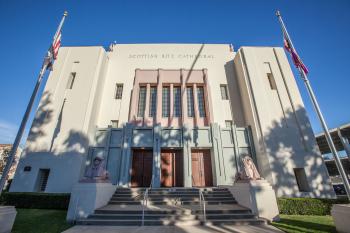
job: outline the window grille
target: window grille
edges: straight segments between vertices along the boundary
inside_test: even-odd
[[[188,117],[194,117],[194,104],[193,91],[193,87],[188,87],[186,88],[187,98],[187,107]]]
[[[170,103],[170,88],[168,87],[163,87],[162,92],[162,117],[169,117]]]
[[[174,117],[180,117],[181,115],[181,88],[179,87],[175,87],[173,89],[173,93],[174,105],[173,107]]]
[[[116,84],[116,90],[115,99],[122,99],[123,88],[123,84]]]
[[[45,192],[47,184],[50,171],[50,169],[40,169],[39,171],[38,178],[38,182],[37,191],[40,192]]]
[[[154,117],[156,114],[156,106],[157,92],[157,88],[155,87],[151,87],[150,92],[150,104],[149,115],[150,117]]]
[[[144,116],[146,100],[146,87],[142,86],[144,87],[140,87],[139,93],[138,108],[138,112],[137,116],[139,117],[143,117]]]
[[[228,96],[227,85],[223,85],[225,84],[221,85],[220,84],[221,96],[223,100],[228,100]]]
[[[205,112],[204,93],[204,88],[202,87],[197,87],[197,93],[198,105],[199,115],[200,117],[204,117],[206,116]]]

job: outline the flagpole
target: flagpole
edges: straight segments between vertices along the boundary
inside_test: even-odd
[[[23,117],[19,128],[13,144],[11,150],[7,159],[5,168],[1,177],[0,184],[0,196],[2,192],[7,179],[8,174],[10,170],[16,154],[19,144],[21,140],[29,117],[36,97],[41,83],[50,62],[49,59],[51,46],[48,51],[48,53],[45,57],[40,71],[37,80],[36,84],[33,91],[29,102],[26,109],[25,113]],[[53,42],[54,41],[55,41],[63,25],[65,18],[68,14],[66,10],[63,15],[63,17],[55,34]]]
[[[330,134],[326,123],[318,103],[315,95],[312,88],[307,76],[307,75],[304,70],[300,67],[298,67],[301,77],[302,78],[304,82],[310,97],[314,108],[316,111],[318,117],[322,126],[327,142],[335,160],[336,165],[342,178],[347,195],[347,196],[350,201],[350,187],[348,179],[340,160],[336,149]],[[276,14],[278,18],[282,28],[282,30],[287,39],[290,44],[292,50],[296,51],[294,47],[290,38],[279,11],[277,11]]]

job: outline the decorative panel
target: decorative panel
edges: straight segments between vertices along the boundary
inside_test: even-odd
[[[123,138],[123,134],[122,130],[112,130],[111,133],[110,141],[110,145],[108,146],[115,147],[121,147]]]
[[[104,147],[106,145],[108,132],[107,130],[98,130],[100,131],[96,131],[95,138],[95,146],[100,147]]]
[[[119,180],[120,171],[121,161],[121,152],[120,148],[110,148],[109,151],[108,155],[107,170],[109,174],[109,179],[111,180],[112,184],[117,184]]]
[[[222,145],[224,147],[234,147],[233,139],[231,130],[229,129],[221,129],[221,133]]]
[[[182,130],[180,129],[162,129],[161,142],[161,147],[181,147],[182,145]]]
[[[193,129],[192,130],[191,136],[192,140],[192,146],[195,147],[211,147],[212,143],[211,144],[211,139],[210,128],[195,128]]]
[[[133,147],[153,147],[153,133],[152,129],[142,129],[141,128],[133,130]]]

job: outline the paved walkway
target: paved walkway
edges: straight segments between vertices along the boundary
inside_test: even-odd
[[[284,233],[276,228],[268,225],[252,226],[235,226],[225,225],[223,226],[146,226],[142,227],[126,226],[75,226],[63,232],[65,233]]]

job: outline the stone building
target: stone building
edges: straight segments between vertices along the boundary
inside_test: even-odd
[[[333,197],[334,193],[293,74],[283,49],[275,47],[242,47],[235,51],[229,44],[114,44],[106,51],[102,46],[80,47],[62,47],[47,82],[10,192],[29,192],[38,191],[71,193],[73,185],[84,179],[87,169],[96,157],[104,159],[110,182],[116,186],[133,187],[193,187],[232,185],[236,174],[241,168],[241,155],[251,155],[259,171],[273,187],[277,196],[296,196]]]

